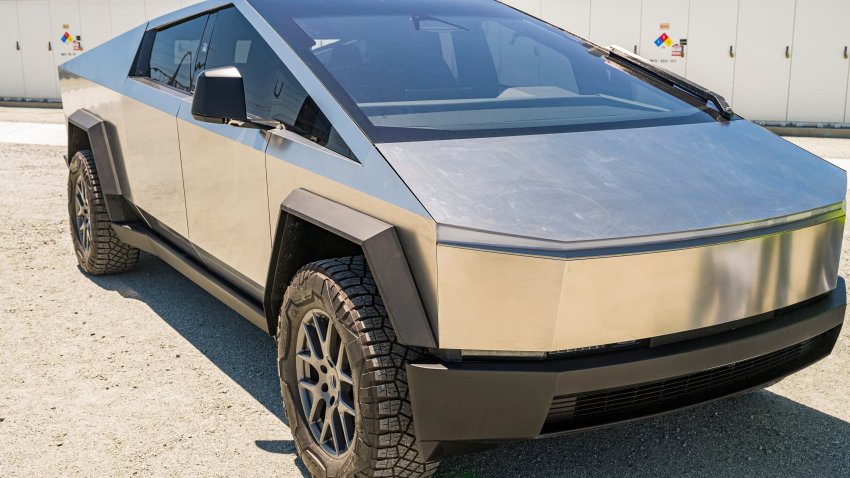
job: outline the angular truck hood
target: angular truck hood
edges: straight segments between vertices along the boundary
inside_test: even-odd
[[[762,224],[843,203],[847,190],[844,171],[747,121],[739,121],[526,136],[379,144],[379,149],[439,225],[453,233],[441,235],[456,237],[458,231],[467,231],[474,236],[482,231],[519,239],[530,238],[556,244],[585,244],[623,238],[650,238],[698,231],[708,236],[723,228]]]

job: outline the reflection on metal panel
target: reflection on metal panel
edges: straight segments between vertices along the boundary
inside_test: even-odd
[[[119,139],[130,189],[130,198],[134,204],[182,236],[188,238],[187,220],[176,116],[183,95],[172,89],[144,80],[128,79],[122,92],[122,114],[124,126]]]
[[[273,231],[276,227],[281,204],[293,190],[301,188],[395,226],[407,260],[429,317],[433,324],[436,317],[437,298],[436,283],[436,230],[434,222],[419,206],[413,209],[407,207],[415,199],[376,150],[369,156],[358,156],[361,164],[327,150],[288,131],[277,131],[272,134],[266,156],[267,166],[270,221]]]
[[[378,145],[380,150],[439,224],[510,235],[565,242],[594,241],[699,231],[778,218],[842,203],[846,193],[846,177],[842,170],[746,121],[558,134]]]
[[[575,260],[550,259],[438,246],[440,318],[439,341],[441,347],[474,350],[554,351],[655,337],[724,323],[764,313],[814,297],[835,288],[844,223],[843,217],[814,226],[747,240],[694,248],[644,254]]]
[[[189,239],[201,249],[247,277],[256,284],[263,284],[266,278],[271,248],[271,236],[268,218],[268,199],[266,185],[265,151],[269,134],[258,129],[240,128],[223,124],[201,123],[191,117],[191,99],[183,100],[178,119],[178,127],[183,169],[189,232]]]

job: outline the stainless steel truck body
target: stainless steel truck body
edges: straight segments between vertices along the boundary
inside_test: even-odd
[[[649,416],[765,386],[830,354],[843,322],[846,290],[837,273],[845,220],[845,172],[734,114],[723,98],[623,51],[593,44],[501,4],[485,0],[316,0],[208,0],[144,24],[64,64],[60,69],[63,106],[68,117],[69,209],[74,245],[83,271],[96,274],[130,270],[140,251],[154,253],[277,339],[283,400],[301,456],[315,476],[431,476],[440,457],[508,441],[542,437]]]

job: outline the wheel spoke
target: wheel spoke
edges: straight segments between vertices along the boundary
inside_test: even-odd
[[[329,320],[323,320],[315,316],[315,321],[317,324],[321,323],[325,327],[320,326],[316,327],[319,331],[322,351],[323,353],[323,357],[332,357],[330,347],[334,328]]]
[[[81,238],[81,242],[84,250],[87,250],[90,244],[89,225],[87,220],[83,220],[83,224],[80,228]]]
[[[338,345],[339,349],[336,352],[335,363],[334,365],[342,372],[342,367],[345,362],[345,348],[343,344],[342,345],[341,340]]]
[[[77,216],[82,216],[84,213],[84,206],[81,197],[82,194],[79,190],[75,195],[75,207],[77,212]]]
[[[318,335],[317,327],[314,320],[313,324],[309,324],[305,321],[302,325],[304,329],[306,342],[312,357],[317,360],[318,360],[324,357],[321,353],[322,349],[320,339]]]
[[[337,410],[338,420],[339,418],[341,428],[344,436],[345,442],[346,447],[351,441],[351,434],[348,427],[342,407],[339,407]]]
[[[91,248],[92,238],[90,216],[89,199],[87,193],[88,190],[83,177],[79,176],[76,181],[73,199],[75,210],[75,222],[78,240],[83,252],[87,252]]]
[[[299,387],[304,389],[310,392],[314,396],[320,395],[320,387],[318,383],[313,383],[306,379],[301,379],[298,383]]]
[[[352,386],[353,386],[353,379],[350,373],[342,370],[340,370],[338,374],[339,378],[341,382],[346,383]]]
[[[306,415],[309,423],[313,423],[317,420],[316,413],[319,407],[319,402],[322,400],[318,384],[312,383],[306,380],[300,380],[298,383],[299,387],[307,391],[310,395],[310,407],[309,411]]]
[[[337,429],[335,421],[335,417],[337,409],[336,404],[333,405],[328,407],[327,406],[325,418],[326,423],[330,430],[334,449],[335,453],[339,453],[341,447],[337,435]]]
[[[345,413],[350,414],[353,418],[355,415],[355,410],[353,406],[344,400],[340,398],[337,406],[340,411],[340,414]]]
[[[330,421],[328,420],[326,415],[325,419],[322,424],[321,429],[318,440],[319,444],[324,444],[327,439],[326,437],[328,430],[330,426]]]
[[[354,384],[349,357],[342,342],[342,336],[330,317],[318,308],[305,313],[298,335],[295,355],[298,384],[301,400],[302,416],[307,420],[312,436],[323,450],[333,456],[340,456],[350,449],[356,434],[354,425],[356,417],[354,402]]]
[[[302,360],[312,366],[313,368],[318,369],[321,362],[321,360],[311,354],[310,350],[303,350],[300,352],[298,352],[297,357],[298,359]]]

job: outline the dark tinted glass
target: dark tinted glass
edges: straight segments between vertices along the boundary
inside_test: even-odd
[[[218,12],[206,58],[206,69],[235,66],[243,77],[248,114],[260,119],[272,119],[282,122],[291,130],[319,144],[346,156],[351,156],[350,150],[334,130],[326,117],[274,52],[244,17],[233,7]]]
[[[149,74],[151,79],[172,87],[187,91],[192,90],[193,72],[194,66],[197,61],[199,47],[207,20],[207,16],[203,16],[157,31],[155,35],[149,61]]]
[[[400,1],[360,0],[319,0],[308,2],[285,0],[250,0],[331,90],[376,142],[550,132],[714,121],[708,105],[688,95],[609,61],[600,48],[492,0],[408,0]]]

